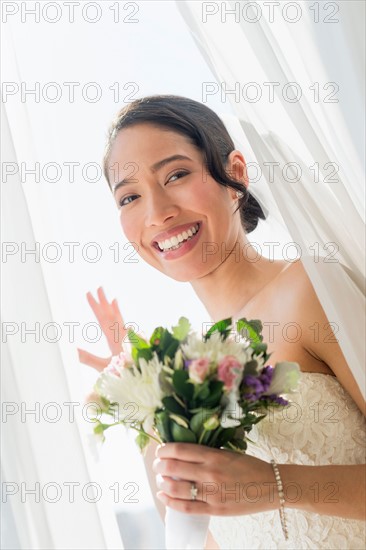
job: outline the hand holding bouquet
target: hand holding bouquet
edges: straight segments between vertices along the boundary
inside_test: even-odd
[[[104,439],[104,431],[113,425],[123,424],[137,431],[136,441],[142,452],[152,438],[160,443],[175,442],[194,443],[216,448],[224,448],[241,453],[245,453],[247,435],[255,424],[265,417],[269,409],[286,406],[289,402],[282,396],[295,390],[300,370],[297,363],[281,362],[274,366],[266,365],[270,356],[261,334],[262,326],[259,320],[238,319],[234,326],[231,318],[219,321],[202,337],[193,332],[187,319],[182,316],[171,331],[157,326],[148,342],[130,329],[128,333],[132,348],[115,356],[99,377],[94,387],[102,416],[112,416],[115,422],[107,423],[96,417],[94,433]],[[167,548],[184,547],[194,544],[203,546],[207,531],[209,518],[197,529],[197,517],[187,516],[196,527],[187,531],[187,525],[180,530],[182,535],[191,537],[189,541],[181,541],[176,523],[178,512],[170,510],[170,518],[166,525],[167,539]],[[173,532],[169,529],[173,521],[175,526]]]

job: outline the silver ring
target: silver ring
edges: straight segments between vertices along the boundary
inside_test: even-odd
[[[192,501],[197,500],[198,488],[196,486],[194,482],[192,482],[190,491],[191,499]]]

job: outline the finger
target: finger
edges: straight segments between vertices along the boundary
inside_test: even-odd
[[[217,450],[202,445],[198,445],[194,443],[168,443],[159,446],[156,450],[156,457],[163,459],[178,459],[189,462],[197,463],[201,463],[205,462],[205,455],[210,454],[216,451],[217,453]]]
[[[117,299],[114,299],[111,304],[111,306],[116,318],[121,320],[123,324],[124,324],[121,312],[119,308],[118,302]]]
[[[86,296],[89,304],[102,329],[105,334],[107,329],[111,328],[106,325],[113,322],[110,315],[111,306],[105,299],[99,304],[97,301],[89,291]],[[101,295],[99,297],[101,300]]]
[[[97,310],[100,304],[97,302],[91,292],[88,292],[86,295],[88,302],[90,306],[96,315],[96,310]]]
[[[113,357],[103,358],[99,357],[92,354],[84,350],[78,348],[79,361],[82,363],[87,365],[99,371],[100,372],[104,370],[104,368],[108,366],[112,358]]]
[[[196,500],[202,500],[202,483],[187,481],[177,480],[173,479],[169,477],[159,475],[156,479],[157,487],[168,496],[174,498],[181,499],[192,500],[192,487],[195,487],[197,490],[196,496]]]
[[[101,305],[107,307],[110,305],[106,298],[104,291],[102,287],[99,287],[97,290],[98,297]]]
[[[175,477],[183,480],[198,481],[198,479],[202,479],[203,472],[198,469],[196,464],[189,462],[185,462],[181,460],[167,459],[154,459],[153,467],[153,471],[157,474],[161,474],[163,476],[171,477]]]
[[[123,339],[126,335],[128,331],[125,327],[125,323],[122,315],[120,311],[117,299],[114,299],[112,302],[111,307],[115,318],[120,328],[120,334],[122,338]]]
[[[197,500],[176,499],[167,495],[163,492],[159,491],[157,494],[157,498],[163,502],[167,506],[181,512],[190,514],[210,515],[210,507],[208,503]]]

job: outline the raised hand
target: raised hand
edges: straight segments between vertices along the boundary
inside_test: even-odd
[[[102,287],[97,289],[98,302],[89,291],[86,296],[89,304],[93,311],[106,338],[112,355],[106,358],[96,356],[78,347],[79,361],[101,372],[110,362],[113,355],[118,355],[122,350],[122,343],[127,334],[128,329],[123,328],[125,324],[116,299],[109,303],[105,295]]]

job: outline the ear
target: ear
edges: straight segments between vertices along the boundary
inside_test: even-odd
[[[245,160],[241,152],[236,149],[229,154],[226,167],[226,171],[230,177],[247,188],[248,188],[249,184],[249,180],[247,172],[247,168]],[[234,190],[232,190],[233,198],[237,198]]]

